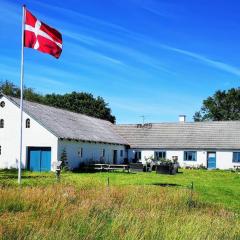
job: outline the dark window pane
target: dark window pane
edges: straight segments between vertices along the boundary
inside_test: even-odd
[[[233,155],[233,162],[240,162],[240,152],[234,152]]]
[[[196,161],[196,152],[194,151],[185,151],[184,154],[184,161]]]

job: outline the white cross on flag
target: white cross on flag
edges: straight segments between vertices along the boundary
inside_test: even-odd
[[[40,21],[27,10],[26,9],[25,16],[24,38],[24,46],[26,47],[35,49],[44,53],[47,53],[57,58],[59,58],[60,55],[62,51],[62,36],[60,32],[53,28]]]

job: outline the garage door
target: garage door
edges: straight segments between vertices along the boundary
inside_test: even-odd
[[[36,171],[40,172],[45,171],[50,171],[51,169],[51,148],[49,147],[29,147],[28,150],[28,169],[31,171]]]

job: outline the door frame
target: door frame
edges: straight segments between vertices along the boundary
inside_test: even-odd
[[[206,166],[207,164],[207,169],[216,169],[217,161],[217,156],[216,151],[207,151],[207,162]],[[215,168],[209,168],[209,163],[208,165],[209,160],[208,162],[209,156],[209,154],[215,154]]]

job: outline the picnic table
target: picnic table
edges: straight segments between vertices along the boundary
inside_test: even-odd
[[[123,170],[124,172],[127,171],[129,172],[129,165],[123,164],[104,164],[106,163],[102,164],[100,163],[98,164],[93,164],[94,169],[97,170],[103,171],[104,170],[110,171],[119,170]]]

